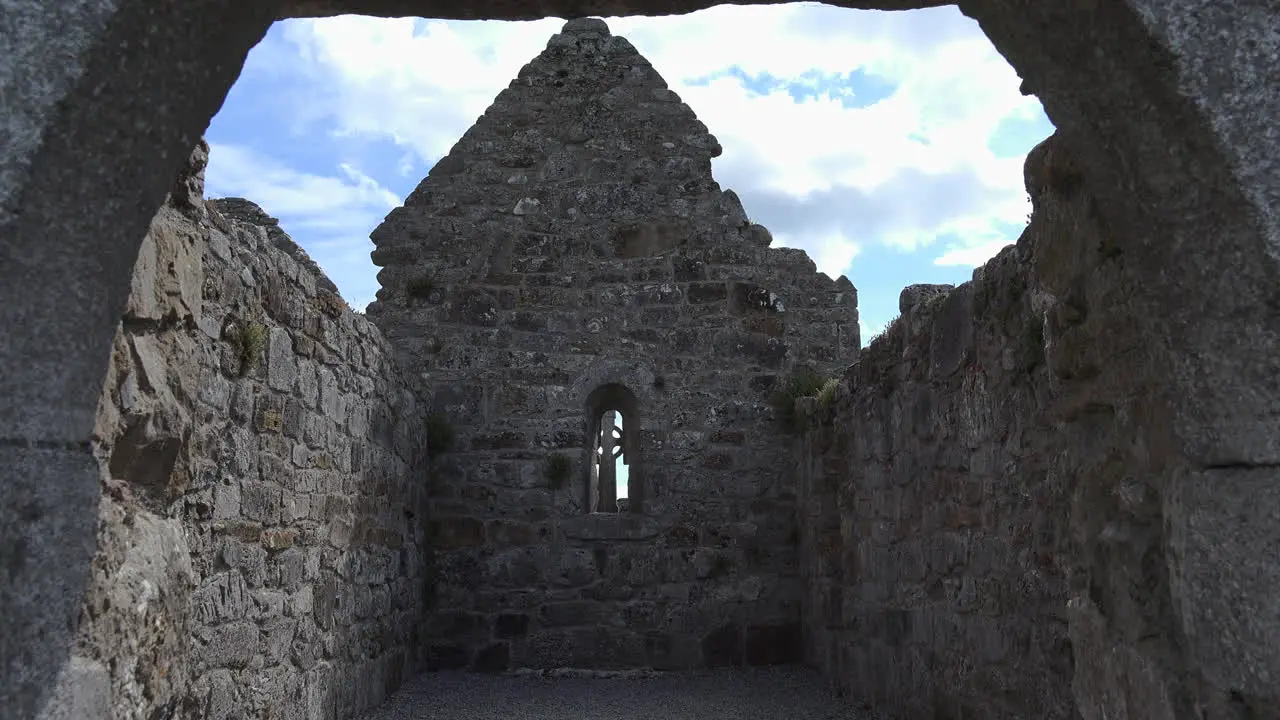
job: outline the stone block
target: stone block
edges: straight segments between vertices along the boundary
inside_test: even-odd
[[[947,284],[917,284],[908,286],[901,291],[899,298],[899,313],[905,314],[935,297],[951,292],[956,286]]]
[[[548,603],[539,608],[538,621],[541,626],[548,627],[595,624],[599,620],[601,613],[601,605],[594,601],[567,601],[563,602]]]
[[[721,282],[693,282],[686,287],[685,296],[689,303],[694,304],[712,303],[727,300],[729,296],[728,286]]]
[[[517,638],[522,637],[528,632],[530,615],[523,613],[500,613],[495,619],[495,633],[498,638]]]
[[[491,450],[523,449],[528,447],[528,436],[523,432],[507,430],[494,433],[472,435],[470,442],[470,450],[474,452],[478,451]]]
[[[296,631],[296,621],[289,618],[277,618],[263,625],[264,649],[265,660],[268,665],[278,665],[287,662],[290,658]]]
[[[207,632],[200,654],[202,662],[212,668],[242,668],[247,666],[257,654],[260,636],[257,626],[247,621],[237,621],[215,627]]]
[[[495,642],[482,647],[477,653],[471,665],[472,670],[483,673],[497,673],[506,671],[510,663],[510,648],[508,642]]]
[[[99,484],[97,464],[87,448],[35,448],[16,443],[0,443],[0,465],[6,472],[0,509],[0,565],[6,568],[6,580],[0,586],[0,636],[6,640],[0,655],[0,670],[7,679],[0,691],[0,706],[20,716],[32,717],[56,681],[71,647],[76,618],[89,575],[89,563],[94,553]]]
[[[662,532],[664,523],[658,518],[636,513],[590,513],[565,518],[561,520],[560,529],[568,538],[583,540],[645,540],[655,537]]]
[[[269,551],[279,551],[292,547],[298,535],[298,531],[293,529],[273,529],[271,530],[265,530],[262,534],[261,542],[264,548]]]
[[[238,484],[224,483],[214,487],[214,500],[213,519],[218,520],[236,518],[240,516],[241,510],[241,492]]]
[[[738,624],[728,623],[715,628],[704,635],[701,641],[701,648],[703,661],[707,667],[716,667],[741,665],[745,661],[742,629]]]
[[[208,709],[208,720],[228,720],[235,716],[237,699],[236,687],[233,672],[223,669],[218,669],[204,674],[203,678],[207,685],[203,692],[204,706]]]
[[[580,548],[571,548],[563,551],[560,555],[558,565],[549,578],[553,583],[569,586],[580,586],[587,585],[599,577],[594,553],[588,550]]]
[[[280,521],[282,506],[283,492],[279,487],[262,482],[254,481],[247,481],[242,484],[241,491],[241,516],[247,519],[265,524],[275,524]]]
[[[755,625],[746,627],[744,657],[747,665],[797,664],[802,662],[802,635],[799,623],[787,623],[768,625]]]
[[[308,585],[301,585],[291,597],[289,609],[289,615],[296,617],[303,617],[309,615],[312,611],[314,607],[314,592],[312,586]]]
[[[497,547],[530,545],[541,540],[536,528],[528,523],[505,520],[491,520],[485,523],[484,536],[488,545]]]
[[[930,339],[931,377],[937,379],[951,376],[967,363],[972,351],[974,341],[973,304],[973,284],[967,284],[947,295],[933,323],[933,331]]]
[[[219,374],[209,374],[202,382],[199,399],[215,411],[224,415],[229,412],[232,392],[231,384],[226,378]]]
[[[237,570],[212,576],[196,587],[190,599],[191,615],[196,623],[211,625],[245,617],[250,609],[252,602],[249,589],[242,575]]]
[[[481,544],[484,540],[484,525],[482,521],[471,517],[443,517],[434,520],[434,528],[433,543],[439,550],[446,550],[476,546]]]
[[[1280,568],[1274,560],[1280,556],[1280,474],[1273,466],[1242,467],[1187,472],[1171,494],[1167,509],[1171,534],[1170,541],[1171,593],[1191,650],[1190,658],[1202,675],[1219,688],[1262,697],[1274,697],[1280,684],[1280,612],[1276,601],[1280,596]]]
[[[459,610],[445,610],[432,614],[426,622],[425,628],[429,636],[451,640],[474,639],[484,639],[490,636],[490,625],[489,618],[481,613]]]
[[[270,329],[267,353],[267,380],[270,387],[276,391],[291,392],[297,383],[298,374],[296,357],[293,350],[293,341],[287,329],[277,326]]]
[[[671,547],[690,548],[695,547],[698,543],[699,532],[695,527],[688,525],[680,525],[672,527],[665,532],[663,537],[667,546]]]
[[[431,671],[464,669],[471,663],[466,648],[458,644],[442,643],[431,643],[427,645],[425,665],[427,669]]]
[[[484,564],[484,581],[495,588],[525,588],[536,584],[547,572],[545,553],[536,548],[515,548],[506,550],[497,550]]]
[[[110,677],[107,668],[97,661],[73,655],[63,667],[53,688],[48,701],[35,720],[105,720],[110,717],[111,709]]]
[[[262,588],[251,591],[253,602],[253,610],[249,617],[259,623],[281,617],[284,613],[287,599],[285,593],[273,589]]]

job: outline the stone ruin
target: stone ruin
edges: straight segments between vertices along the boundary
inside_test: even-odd
[[[750,222],[733,192],[721,191],[710,171],[721,146],[633,46],[595,19],[571,21],[496,99],[480,119],[372,235],[382,289],[367,313],[392,344],[430,409],[456,426],[455,450],[436,458],[433,485],[438,610],[431,621],[430,666],[684,667],[799,657],[795,508],[788,447],[780,442],[767,402],[771,387],[800,362],[829,374],[859,350],[856,293],[848,280],[821,276],[803,251],[770,247],[770,232]],[[617,504],[613,462],[598,462],[601,437],[611,447],[614,411],[621,415],[621,447],[629,478],[626,508]]]
[[[203,200],[203,142],[174,192],[153,221],[138,258],[126,310],[118,326],[93,436],[103,484],[97,554],[80,615],[74,655],[62,675],[60,693],[41,718],[345,718],[380,701],[413,665],[429,583],[425,575],[425,447],[417,402],[380,331],[350,310],[302,250],[257,206],[241,199]]]
[[[263,210],[248,200],[202,198],[203,144],[150,227],[116,339],[94,437],[106,491],[93,581],[81,611],[76,654],[54,706],[73,716],[128,718],[180,712],[196,717],[346,718],[375,704],[410,673],[423,669],[674,669],[801,662],[799,545],[792,459],[766,400],[776,383],[798,366],[830,375],[859,350],[856,293],[847,279],[822,276],[802,251],[769,247],[771,238],[710,175],[719,144],[639,54],[597,19],[569,22],[373,236],[383,289],[365,317],[352,312],[304,251]],[[614,477],[614,442],[629,477],[623,486]]]
[[[411,11],[411,0],[334,0],[207,7],[133,0],[115,9],[21,10],[23,33],[0,29],[21,60],[0,72],[12,149],[0,167],[5,342],[0,347],[5,501],[0,513],[0,715],[21,718],[346,718],[378,703],[409,674],[431,667],[682,667],[803,660],[842,691],[902,718],[1272,718],[1280,704],[1280,595],[1275,348],[1276,208],[1275,51],[1280,15],[1269,3],[1029,5],[1018,14],[987,0],[964,3],[1041,99],[1060,131],[1029,153],[1024,176],[1035,210],[1023,236],[959,287],[908,287],[898,322],[859,352],[853,287],[815,274],[801,253],[775,249],[708,173],[716,144],[633,51],[595,21],[572,21],[374,237],[384,288],[368,319],[350,311],[296,245],[252,202],[202,199],[200,146],[174,184],[173,172],[272,16]],[[840,381],[826,399],[797,402],[803,432],[791,439],[770,426],[766,385],[805,364]],[[613,413],[621,413],[629,498],[621,506],[593,456]],[[557,7],[435,7],[438,16],[515,18]],[[162,87],[165,102],[137,103],[131,93]],[[572,53],[609,63],[558,67]],[[151,221],[140,252],[132,232]]]

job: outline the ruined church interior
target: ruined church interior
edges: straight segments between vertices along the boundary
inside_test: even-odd
[[[0,364],[0,720],[349,720],[522,718],[1280,720],[1280,81],[1280,7],[1269,0],[960,1],[1056,127],[1026,154],[1021,179],[1032,208],[1021,234],[960,283],[908,285],[882,334],[863,338],[855,283],[820,271],[806,250],[784,246],[712,172],[723,145],[645,56],[603,17],[682,14],[711,6],[702,0],[504,1],[340,0],[0,2],[0,148]],[[346,16],[565,21],[369,237],[379,290],[361,311],[255,198],[209,196],[207,130],[250,52],[277,19]],[[840,7],[899,12],[945,4],[934,0],[845,0]]]

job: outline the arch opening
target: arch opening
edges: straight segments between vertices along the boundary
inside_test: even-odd
[[[588,424],[587,433],[590,461],[587,473],[584,498],[589,513],[640,512],[643,495],[643,473],[639,439],[641,424],[641,410],[638,397],[622,384],[609,383],[599,387],[588,396],[585,407]]]
[[[11,299],[4,326],[12,333],[0,353],[13,378],[3,419],[6,471],[80,490],[81,501],[52,503],[36,509],[68,527],[17,570],[16,591],[0,598],[0,616],[19,641],[59,623],[69,602],[50,604],[56,598],[75,597],[85,585],[96,517],[97,474],[84,447],[116,315],[124,302],[129,267],[145,228],[195,136],[211,116],[278,5],[214,4],[215,22],[183,5],[148,2],[120,3],[106,19],[32,11],[12,42],[21,72],[5,78],[20,135],[31,139],[13,146],[0,193],[0,219],[8,262],[0,273]],[[1254,174],[1258,164],[1238,159],[1274,157],[1274,93],[1257,91],[1275,65],[1264,57],[1267,43],[1240,44],[1236,55],[1222,54],[1220,40],[1274,32],[1276,14],[1259,2],[1233,19],[1226,3],[1212,33],[1185,21],[1177,6],[1147,12],[1145,3],[1125,2],[1087,10],[1056,4],[1027,5],[1025,14],[1005,12],[992,2],[966,4],[1023,74],[1031,91],[1044,91],[1049,112],[1081,144],[1095,149],[1096,183],[1106,218],[1144,247],[1156,248],[1181,262],[1151,262],[1145,298],[1167,318],[1182,308],[1176,300],[1212,298],[1212,310],[1234,309],[1256,326],[1266,324],[1259,292],[1213,292],[1214,282],[1252,289],[1267,286],[1275,266],[1251,260],[1274,255],[1274,214],[1240,212],[1268,208],[1262,199],[1275,190],[1271,175]],[[39,705],[69,644],[69,634],[50,632],[20,679],[2,689],[21,714]],[[1269,353],[1215,341],[1208,312],[1199,333],[1183,332],[1168,342],[1200,345],[1180,355],[1210,370],[1209,354],[1266,359]],[[1257,421],[1239,402],[1223,403],[1221,416],[1200,424],[1227,426]],[[6,507],[28,508],[31,481],[5,484]],[[14,522],[5,549],[24,548],[40,527]],[[1262,345],[1268,332],[1242,332],[1236,323],[1221,323],[1223,333]],[[477,4],[433,11],[492,17],[505,12]],[[1207,83],[1219,61],[1210,57],[1231,57],[1236,71]],[[1248,441],[1268,434],[1233,431],[1207,434]],[[1197,252],[1238,259],[1235,273]],[[28,585],[28,578],[53,566],[49,582]],[[357,11],[357,3],[309,3],[344,11]],[[145,93],[165,91],[167,103],[144,102]],[[1204,377],[1252,377],[1240,372],[1205,372]],[[58,453],[58,462],[31,460],[38,453]],[[1248,395],[1263,403],[1274,394],[1259,390]],[[300,2],[280,14],[300,12]]]

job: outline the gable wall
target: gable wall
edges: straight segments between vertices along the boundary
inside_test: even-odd
[[[797,584],[794,496],[786,469],[789,458],[766,401],[775,380],[801,361],[829,374],[858,351],[856,293],[851,284],[819,275],[802,251],[769,247],[769,231],[750,223],[733,193],[721,192],[709,171],[720,146],[625,39],[610,37],[600,21],[573,21],[521,74],[412,195],[373,235],[383,289],[369,311],[437,411],[457,427],[454,450],[438,457],[432,504],[436,530],[437,613],[430,632],[435,664],[480,667],[682,667],[798,658],[799,588]],[[642,512],[620,517],[587,514],[588,426],[584,403],[591,392],[608,383],[623,384],[640,402],[639,447],[644,476]],[[570,458],[574,469],[568,478],[547,477],[548,457],[555,452]]]

